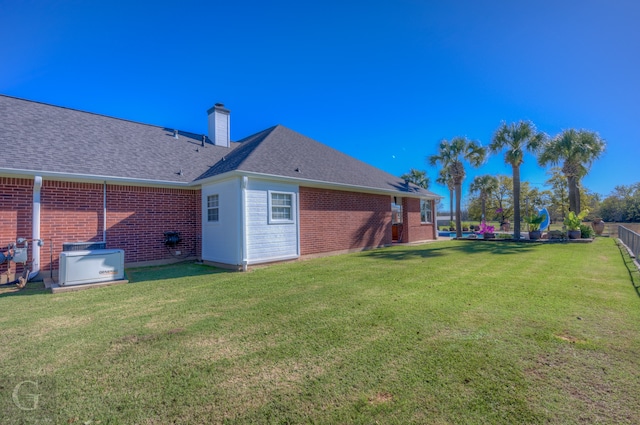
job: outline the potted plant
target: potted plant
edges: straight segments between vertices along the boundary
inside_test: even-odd
[[[529,240],[537,240],[541,238],[541,234],[540,227],[541,223],[545,220],[547,214],[543,214],[537,215],[533,215],[524,217],[524,221],[529,224]]]
[[[455,226],[455,222],[454,221],[450,221],[449,231],[450,229],[450,231],[454,231],[456,230]]]
[[[584,217],[588,214],[588,210],[584,210],[577,215],[572,211],[569,212],[568,216],[564,218],[563,224],[567,227],[568,233],[567,235],[569,239],[580,239],[581,235],[580,226]]]
[[[487,225],[485,221],[482,221],[479,227],[479,233],[482,234],[484,239],[490,239],[495,238],[495,227],[491,225]]]

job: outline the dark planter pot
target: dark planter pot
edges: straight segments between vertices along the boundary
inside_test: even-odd
[[[567,234],[569,239],[581,239],[581,231],[579,230],[569,230]]]
[[[483,238],[486,239],[493,239],[495,238],[495,234],[493,233],[484,233]]]
[[[532,240],[537,240],[541,238],[542,232],[538,230],[536,231],[530,231],[529,234],[529,239]]]

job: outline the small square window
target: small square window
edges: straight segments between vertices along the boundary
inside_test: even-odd
[[[269,222],[294,222],[293,198],[293,194],[289,193],[274,192],[270,192],[270,206],[269,204],[270,213]]]

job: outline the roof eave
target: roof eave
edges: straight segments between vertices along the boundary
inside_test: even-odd
[[[158,180],[121,177],[117,176],[96,175],[76,173],[65,173],[48,171],[20,169],[4,168],[0,167],[0,176],[11,177],[18,177],[29,178],[35,176],[39,176],[46,178],[54,179],[60,181],[87,182],[95,182],[128,185],[172,187],[177,188],[196,189],[200,185],[193,182],[181,182]]]
[[[273,180],[278,181],[298,184],[310,187],[323,188],[350,191],[369,193],[386,194],[400,196],[428,199],[440,199],[443,197],[433,193],[429,194],[415,193],[398,190],[377,188],[365,186],[331,182],[309,179],[289,177],[264,173],[252,172],[235,170],[198,181],[200,183],[205,184],[209,182],[226,179],[233,176],[243,176]]]

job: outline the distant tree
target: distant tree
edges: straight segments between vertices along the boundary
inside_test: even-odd
[[[516,123],[507,124],[503,122],[494,135],[489,148],[492,153],[497,153],[505,149],[505,162],[511,165],[513,174],[514,222],[514,239],[520,239],[520,223],[521,219],[520,212],[520,167],[524,160],[524,155],[526,152],[535,153],[544,141],[547,136],[542,133],[538,132],[533,124],[528,121],[520,121]]]
[[[597,133],[584,130],[578,130],[570,129],[564,131],[545,143],[544,144],[538,157],[538,162],[543,166],[550,164],[557,165],[563,162],[562,171],[567,179],[568,187],[569,210],[579,214],[581,210],[580,199],[580,190],[579,185],[580,181],[588,172],[589,168],[593,162],[601,156],[605,149],[606,143]]]
[[[492,194],[490,198],[492,202],[490,204],[493,209],[493,219],[498,219],[502,224],[513,216],[513,185],[512,178],[504,175],[498,175],[498,188]]]
[[[427,171],[411,168],[409,172],[402,175],[401,178],[418,186],[427,190],[430,184],[430,180],[426,172]]]
[[[550,201],[551,205],[548,209],[550,214],[550,219],[554,221],[561,221],[567,215],[569,206],[568,203],[568,191],[567,180],[559,167],[553,167],[546,173],[552,176],[544,183],[551,187],[551,196]]]
[[[615,187],[611,194],[606,197],[600,204],[600,215],[605,221],[624,222],[640,222],[640,183],[635,183],[630,185],[620,185]]]
[[[456,234],[458,238],[462,237],[461,208],[461,192],[462,182],[466,175],[463,161],[467,161],[472,167],[477,167],[483,163],[486,157],[486,150],[477,141],[471,141],[464,137],[455,137],[451,141],[443,140],[439,143],[438,153],[427,158],[429,162],[432,166],[440,163],[443,169],[447,169],[450,176],[453,180],[455,189],[456,203]]]
[[[486,217],[486,202],[488,197],[497,189],[498,185],[498,179],[491,175],[483,175],[481,176],[476,176],[472,182],[470,186],[470,192],[475,193],[476,191],[479,195],[479,198],[481,202],[481,217],[484,218]]]
[[[436,179],[436,183],[447,186],[449,190],[449,195],[450,205],[449,209],[450,217],[450,222],[454,222],[454,208],[453,203],[454,205],[454,192],[455,188],[453,180],[449,174],[447,169],[444,168],[440,170],[438,178]]]

